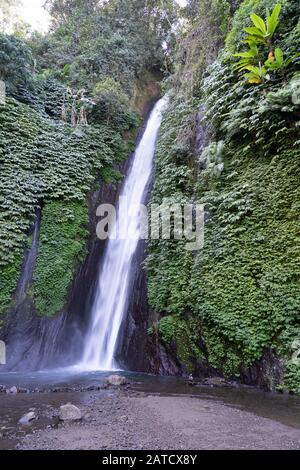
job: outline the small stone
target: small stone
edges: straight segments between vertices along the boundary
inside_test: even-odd
[[[119,375],[112,375],[107,378],[106,379],[105,381],[107,385],[115,387],[125,386],[125,385],[129,384],[129,382],[126,378]]]
[[[36,419],[37,417],[35,413],[36,412],[31,411],[23,416],[19,421],[20,424],[28,424],[32,421]]]
[[[15,386],[11,387],[12,388],[6,390],[6,393],[11,394],[17,394],[18,392],[18,390],[16,386]]]
[[[74,405],[70,404],[68,404],[60,407],[59,419],[62,421],[75,421],[80,420],[82,419],[82,415],[81,410]]]

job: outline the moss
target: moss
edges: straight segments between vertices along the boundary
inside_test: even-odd
[[[202,359],[204,356],[202,351],[197,343],[199,339],[199,331],[197,331],[198,325],[195,324],[194,320],[188,320],[180,318],[180,316],[166,316],[161,319],[159,323],[159,333],[162,341],[166,344],[174,344],[176,348],[177,357],[189,373],[193,372],[195,361]]]
[[[38,313],[50,317],[60,311],[64,306],[67,292],[79,264],[83,259],[85,252],[86,238],[88,233],[85,228],[88,220],[87,205],[84,203],[75,202],[66,204],[66,201],[47,201],[43,209],[42,216],[37,264],[34,273],[32,293],[35,301],[36,308]]]

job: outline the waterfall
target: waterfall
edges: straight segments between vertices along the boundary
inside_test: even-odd
[[[90,322],[80,367],[87,370],[115,370],[119,367],[114,358],[121,326],[127,307],[130,294],[129,289],[132,260],[138,246],[140,230],[140,205],[144,202],[148,184],[152,173],[156,142],[162,119],[162,113],[167,103],[166,97],[158,101],[149,118],[142,138],[134,153],[132,165],[123,187],[121,194],[122,200],[126,198],[127,210],[118,206],[116,220],[119,234],[128,233],[131,237],[112,237],[108,240],[101,269],[100,268],[96,295],[92,309]]]
[[[26,296],[26,292],[32,280],[37,255],[38,247],[38,243],[40,224],[40,212],[37,212],[37,216],[32,228],[32,235],[31,248],[27,249],[24,256],[24,260],[18,285],[16,293],[16,305],[18,305],[24,300]]]

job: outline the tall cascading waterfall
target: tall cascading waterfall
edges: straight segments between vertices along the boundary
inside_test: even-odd
[[[26,292],[29,286],[32,281],[35,264],[38,250],[38,246],[40,225],[40,210],[37,214],[36,219],[33,225],[32,230],[32,239],[31,246],[25,253],[23,265],[16,293],[16,297],[15,302],[17,306],[24,300],[26,296]]]
[[[137,249],[141,231],[140,206],[144,201],[147,188],[152,173],[156,142],[162,119],[162,113],[167,104],[168,98],[164,97],[157,102],[149,118],[142,138],[134,154],[132,166],[126,179],[121,194],[122,200],[126,201],[126,210],[119,206],[117,210],[116,220],[117,234],[127,234],[127,237],[110,237],[108,241],[101,270],[100,270],[96,296],[92,310],[91,320],[85,342],[82,360],[79,367],[86,370],[115,370],[119,368],[114,358],[121,326],[127,307],[129,296],[130,274],[133,257]]]

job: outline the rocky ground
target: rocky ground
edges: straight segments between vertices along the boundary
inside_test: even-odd
[[[20,394],[20,390],[8,389],[0,399],[5,410],[0,423],[0,449],[13,448],[25,450],[158,450],[264,449],[300,449],[300,429],[283,424],[225,404],[220,401],[187,395],[165,396],[136,391],[127,382],[125,378],[113,376],[110,382],[98,388],[94,387],[69,393],[64,390],[54,389],[50,392],[39,393],[35,392]],[[20,406],[16,406],[16,395]]]
[[[122,391],[117,391],[108,396],[100,397],[95,394],[91,396],[88,403],[81,407],[82,420],[69,423],[65,422],[53,427],[38,431],[23,438],[18,448],[25,449],[110,449],[119,450],[140,449],[155,450],[182,449],[191,450],[214,449],[300,449],[300,431],[271,420],[256,416],[252,414],[217,403],[202,399],[186,397],[174,397],[150,396]]]

